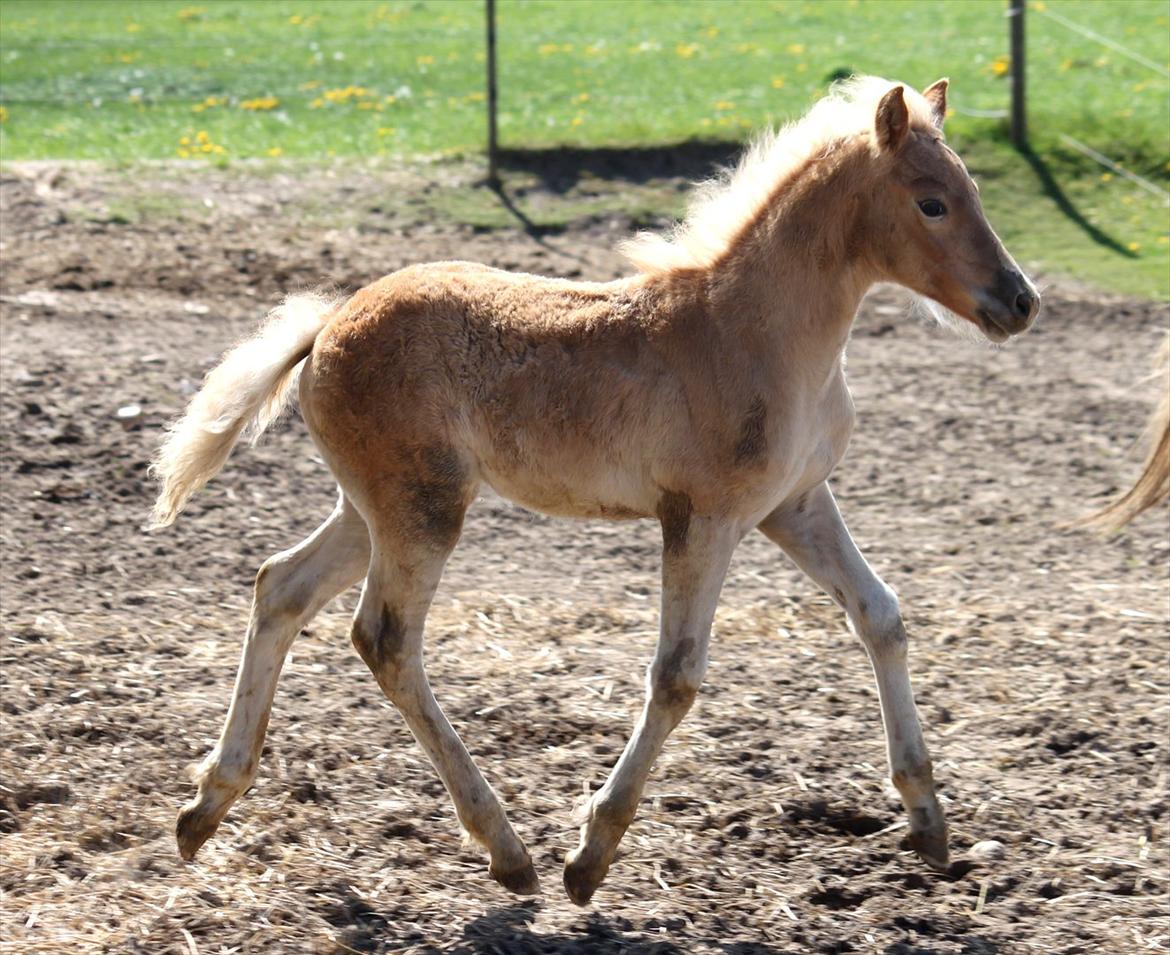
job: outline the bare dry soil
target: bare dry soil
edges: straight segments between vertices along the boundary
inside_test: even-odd
[[[219,354],[287,290],[328,282],[349,290],[410,262],[461,257],[515,269],[607,279],[624,269],[611,247],[634,223],[620,212],[582,216],[554,227],[474,228],[436,215],[424,197],[471,188],[458,167],[359,170],[344,177],[288,171],[17,166],[0,176],[0,372],[3,384],[0,828],[0,935],[9,952],[686,952],[1081,953],[1166,951],[1170,940],[1168,512],[1163,507],[1114,540],[1065,527],[1133,474],[1136,442],[1157,386],[1144,378],[1168,319],[1166,304],[1117,300],[1053,284],[1037,329],[1002,351],[963,343],[908,316],[898,294],[879,290],[863,308],[848,355],[859,426],[833,484],[857,538],[878,570],[900,593],[912,636],[912,666],[958,859],[948,876],[929,873],[904,846],[903,817],[885,778],[879,711],[868,665],[840,615],[760,534],[742,544],[723,593],[707,686],[660,760],[621,856],[587,911],[570,906],[559,883],[574,802],[604,779],[633,723],[655,631],[657,526],[549,521],[486,494],[473,510],[430,619],[428,663],[437,695],[505,803],[538,864],[545,895],[518,901],[490,880],[480,850],[464,844],[440,781],[348,643],[349,593],[303,632],[281,682],[260,777],[192,865],[180,862],[173,844],[174,811],[190,794],[186,770],[210,749],[227,705],[254,573],[264,557],[303,538],[332,507],[332,481],[295,417],[255,449],[243,448],[170,532],[142,532],[153,491],[144,469],[160,433]],[[530,210],[626,188],[601,173],[534,186],[523,199]],[[1001,841],[1003,858],[970,858],[972,844]],[[680,186],[667,172],[643,180],[666,192]]]

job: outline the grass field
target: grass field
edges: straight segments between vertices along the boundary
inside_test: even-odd
[[[854,71],[895,75],[920,86],[945,73],[954,82],[950,135],[984,182],[989,209],[1020,255],[1095,284],[1143,294],[1170,295],[1170,205],[1075,151],[1064,136],[1087,144],[1164,189],[1170,180],[1170,21],[1167,4],[1153,0],[1033,2],[1029,15],[1029,106],[1034,158],[1029,164],[1005,143],[1003,111],[1008,103],[1006,5],[996,0],[960,2],[685,2],[499,0],[500,139],[511,148],[655,145],[691,139],[739,140],[755,127],[799,115],[835,76]],[[0,154],[4,159],[81,158],[123,162],[167,158],[224,162],[257,157],[280,162],[336,156],[462,155],[481,149],[484,137],[483,7],[479,2],[264,2],[66,2],[5,0],[0,8]],[[1073,31],[1056,16],[1095,32],[1134,55]]]

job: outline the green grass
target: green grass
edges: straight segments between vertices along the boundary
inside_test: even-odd
[[[1170,64],[1170,7],[1160,0],[1034,2],[1028,15],[1029,115],[1033,148],[1065,199],[1063,212],[1036,173],[1003,140],[1004,119],[979,115],[1008,106],[1006,5],[998,0],[831,2],[637,2],[633,0],[499,0],[500,136],[507,147],[648,145],[698,138],[734,141],[754,127],[800,115],[839,72],[892,74],[921,87],[943,73],[952,77],[951,138],[984,181],[987,206],[1019,257],[1118,291],[1170,296],[1170,214],[1165,203],[1072,150],[1061,134],[1084,142],[1162,187],[1170,186],[1170,78],[1063,26],[1045,14],[1058,13],[1164,67]],[[182,157],[223,162],[242,158],[468,154],[483,148],[483,10],[481,2],[306,0],[172,2],[0,0],[0,158],[86,158],[115,161]]]

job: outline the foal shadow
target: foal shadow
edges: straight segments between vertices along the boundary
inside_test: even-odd
[[[464,955],[498,955],[502,952],[512,955],[684,955],[700,945],[706,949],[720,950],[727,955],[781,955],[781,950],[767,945],[688,936],[676,942],[665,940],[651,941],[628,936],[635,926],[626,919],[609,917],[597,912],[586,913],[568,931],[551,934],[535,934],[530,927],[541,905],[540,900],[530,900],[494,909],[487,914],[468,923],[464,929],[463,940],[451,951]]]

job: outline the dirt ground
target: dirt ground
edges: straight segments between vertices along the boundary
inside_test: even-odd
[[[1002,351],[964,343],[909,316],[898,294],[879,290],[861,311],[848,359],[859,418],[852,448],[833,481],[847,519],[872,563],[900,594],[912,637],[912,671],[958,858],[949,876],[929,873],[904,846],[903,816],[886,781],[877,697],[865,658],[836,609],[759,534],[743,542],[723,593],[707,686],[659,761],[621,855],[588,910],[573,908],[559,884],[574,802],[603,781],[632,726],[655,633],[659,531],[654,524],[549,521],[486,494],[473,510],[430,619],[428,661],[436,694],[505,803],[536,861],[545,895],[520,901],[490,881],[481,851],[465,845],[437,776],[348,643],[349,593],[299,638],[279,689],[260,777],[192,865],[177,858],[173,814],[191,792],[186,770],[210,749],[227,706],[254,573],[263,558],[303,538],[332,508],[332,482],[295,417],[254,449],[243,448],[169,532],[142,532],[153,492],[144,468],[161,432],[218,355],[287,290],[327,281],[349,290],[409,262],[458,257],[532,271],[608,279],[623,270],[611,247],[634,223],[624,214],[585,215],[555,228],[473,229],[433,215],[426,193],[468,188],[469,171],[451,166],[364,170],[345,179],[275,172],[25,166],[0,176],[0,370],[3,386],[0,829],[0,935],[9,952],[673,952],[1112,953],[1170,950],[1170,725],[1170,527],[1164,506],[1113,540],[1064,527],[1135,472],[1137,440],[1157,386],[1144,378],[1169,318],[1166,304],[1115,300],[1053,283],[1038,328]],[[526,210],[619,188],[602,172],[538,179],[524,192]],[[985,839],[1003,843],[1003,858],[971,859],[967,850]],[[645,176],[658,189],[678,188],[671,175]]]

